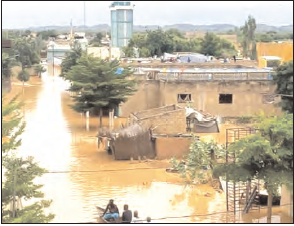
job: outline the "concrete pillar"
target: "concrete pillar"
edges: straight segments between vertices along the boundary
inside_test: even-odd
[[[280,204],[282,208],[282,212],[286,215],[293,218],[293,191],[291,191],[284,185],[282,185],[281,194],[281,202]]]

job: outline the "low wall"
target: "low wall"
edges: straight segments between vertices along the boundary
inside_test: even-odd
[[[123,62],[119,64],[122,66],[140,67],[144,68],[145,67],[167,68],[165,67],[176,67],[195,68],[193,67],[202,68],[218,68],[222,67],[231,68],[247,68],[256,67],[258,66],[257,61],[249,60],[238,60],[235,64],[235,62],[231,60],[231,61],[227,63],[223,63],[219,61],[215,61],[202,63],[162,63],[158,61],[157,61],[150,63],[139,63],[135,62],[131,63],[125,63]]]
[[[287,189],[285,185],[282,185],[281,196],[281,201],[280,205],[282,206],[282,212],[288,216],[293,218],[293,190],[292,192]]]
[[[189,149],[193,138],[191,137],[158,137],[157,136],[155,145],[156,149],[156,153],[157,159],[169,159],[173,157],[180,158],[181,158],[189,153]]]

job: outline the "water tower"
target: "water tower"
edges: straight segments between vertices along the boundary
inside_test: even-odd
[[[133,7],[130,2],[113,2],[110,7],[111,15],[111,46],[114,47],[123,47],[127,46],[129,41],[132,37],[133,31]]]

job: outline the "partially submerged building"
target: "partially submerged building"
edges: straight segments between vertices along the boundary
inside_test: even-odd
[[[213,69],[191,68],[171,68],[160,68],[144,69],[145,74],[133,75],[138,78],[137,92],[121,105],[120,110],[120,117],[128,117],[133,112],[138,112],[154,108],[158,108],[175,104],[181,107],[186,107],[188,103],[190,106],[198,111],[208,112],[220,118],[252,116],[261,111],[278,114],[282,111],[273,104],[280,100],[274,95],[276,87],[272,82],[272,71],[267,69],[245,68],[217,68]]]
[[[199,139],[191,134],[192,133],[210,133],[219,132],[217,123],[215,118],[211,116],[208,116],[193,109],[180,107],[176,105],[167,106],[134,113],[130,115],[127,128],[123,128],[116,133],[100,134],[100,137],[109,137],[109,147],[116,160],[122,160],[150,158],[166,159],[174,157],[178,158],[189,153],[189,148],[193,139]]]

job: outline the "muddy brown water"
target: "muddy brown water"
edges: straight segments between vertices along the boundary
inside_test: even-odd
[[[99,119],[95,117],[90,118],[88,124],[86,118],[70,109],[71,98],[65,90],[68,85],[60,78],[44,73],[41,78],[33,77],[25,88],[22,96],[22,84],[16,81],[12,85],[12,91],[9,96],[21,92],[20,99],[24,100],[25,104],[23,110],[27,124],[26,129],[22,136],[23,140],[19,152],[24,156],[29,155],[34,156],[41,166],[51,172],[36,180],[37,183],[44,184],[43,190],[45,194],[45,198],[54,200],[49,211],[57,215],[52,223],[97,222],[97,214],[95,206],[105,207],[109,199],[114,199],[121,211],[124,204],[128,204],[131,210],[137,210],[142,218],[149,216],[153,219],[169,217],[179,217],[152,221],[157,223],[172,222],[201,222],[205,223],[214,222],[225,222],[229,220],[225,213],[226,209],[225,194],[217,192],[208,185],[200,185],[192,187],[185,187],[178,175],[166,173],[164,169],[157,168],[167,166],[167,161],[155,162],[157,161],[148,162],[114,161],[112,156],[108,155],[102,148],[98,150],[96,137]],[[247,215],[245,221],[250,223],[253,219],[263,217],[266,213],[259,215]],[[115,119],[115,126],[119,126],[125,119]],[[158,169],[147,169],[125,170],[133,168],[151,168],[155,167]],[[103,123],[106,127],[109,119],[103,118]],[[210,193],[211,197],[206,197],[205,193]],[[223,140],[223,133],[218,139]],[[190,215],[198,215],[190,217],[181,217]],[[209,139],[215,136],[204,136]],[[220,211],[224,214],[213,214]],[[107,172],[102,170],[117,170]],[[281,211],[277,210],[278,216]]]

